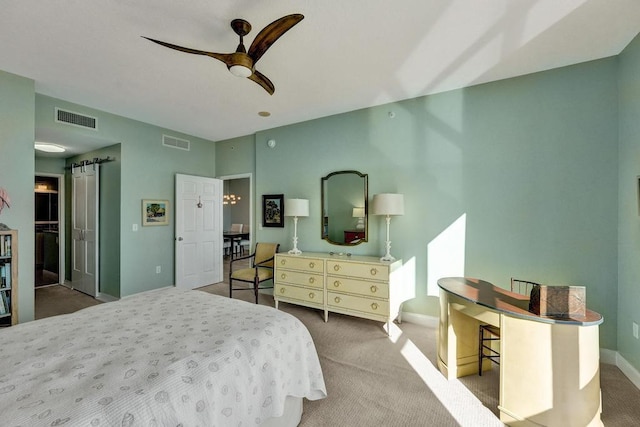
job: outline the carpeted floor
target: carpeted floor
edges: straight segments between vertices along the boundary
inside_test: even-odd
[[[392,327],[391,337],[386,336],[382,323],[331,313],[327,324],[323,320],[321,311],[282,303],[279,308],[299,318],[308,328],[314,340],[324,372],[329,397],[318,401],[305,401],[301,427],[366,426],[501,426],[497,416],[498,382],[498,370],[494,369],[481,377],[474,376],[448,381],[438,372],[436,362],[436,330],[407,322]],[[640,392],[615,366],[601,364],[601,379],[603,402],[602,419],[606,427],[640,425]],[[39,319],[45,311],[50,314],[58,310],[66,312],[82,305],[95,303],[94,299],[62,287],[49,287],[36,290],[36,315]],[[200,288],[200,290],[228,297],[228,284],[221,283]],[[234,298],[252,301],[252,291],[234,292]],[[269,295],[260,295],[260,303],[273,306],[273,298]]]

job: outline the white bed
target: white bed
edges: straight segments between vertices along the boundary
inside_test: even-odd
[[[178,426],[264,426],[283,415],[285,400],[299,422],[302,403],[291,398],[320,399],[326,397],[326,390],[317,354],[312,339],[304,325],[293,316],[271,308],[201,292],[165,288],[131,296],[116,302],[102,304],[73,313],[18,325],[0,330],[0,423],[4,426]]]

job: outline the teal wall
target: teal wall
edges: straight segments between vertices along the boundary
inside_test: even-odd
[[[619,353],[638,370],[640,370],[640,340],[633,338],[632,331],[632,322],[640,324],[640,234],[640,162],[640,143],[638,137],[640,130],[640,37],[636,37],[619,57],[620,65],[619,95],[620,133],[618,197],[619,202],[618,257],[619,276],[618,285],[618,327],[617,332]]]
[[[334,251],[342,249],[321,240],[320,178],[333,171],[354,169],[369,175],[369,198],[381,192],[398,192],[405,195],[405,215],[391,220],[391,253],[406,262],[412,273],[417,297],[404,307],[410,312],[438,315],[436,278],[448,275],[476,276],[507,288],[512,275],[550,284],[586,285],[589,307],[604,314],[606,320],[601,329],[601,347],[616,349],[617,297],[617,225],[618,135],[617,58],[601,60],[348,113],[255,133],[255,202],[264,194],[284,193],[287,198],[309,198],[311,215],[298,221],[299,248],[305,251]],[[385,230],[383,217],[369,217],[369,242],[347,248],[354,254],[384,255]],[[257,240],[279,242],[284,251],[290,249],[294,224],[286,217],[285,228],[257,228]],[[216,151],[220,165],[238,154],[227,149]],[[257,202],[256,221],[260,224],[263,212]],[[277,140],[275,148],[266,146],[269,139]]]
[[[101,255],[105,264],[101,270],[101,282],[105,280],[105,291],[116,297],[130,295],[138,292],[174,284],[174,219],[171,213],[169,226],[155,227],[141,227],[141,205],[143,199],[167,199],[173,209],[176,173],[211,177],[215,175],[215,144],[206,140],[46,96],[38,95],[36,99],[36,113],[37,125],[67,134],[76,139],[83,136],[108,142],[119,145],[119,154],[116,162],[103,164],[105,171],[112,174],[111,180],[105,177],[103,192],[112,185],[120,187],[119,209],[109,208],[109,215],[118,215],[118,219],[107,218],[109,231],[102,233],[101,248],[108,247]],[[54,107],[59,107],[98,118],[98,131],[88,130],[54,122]],[[166,134],[191,141],[191,151],[168,148],[162,145],[162,134]],[[105,240],[112,238],[119,241],[119,254],[116,248],[117,242],[110,243]],[[117,198],[118,190],[109,190],[112,197]],[[155,274],[156,265],[161,266],[161,274]],[[119,257],[119,274],[117,268],[115,257]],[[133,224],[138,224],[138,231],[132,231]],[[109,265],[114,266],[114,270],[107,271]],[[77,157],[83,159],[94,155]],[[101,214],[108,214],[101,208]],[[119,294],[117,287],[119,275]],[[119,227],[116,233],[113,227]]]
[[[0,187],[5,188],[12,201],[10,208],[5,208],[0,215],[0,222],[19,232],[18,243],[18,317],[20,322],[32,320],[34,316],[34,202],[34,151],[35,93],[33,80],[0,71]]]
[[[216,177],[221,177],[242,174],[251,174],[253,178],[250,183],[255,196],[255,135],[250,135],[217,142],[215,145],[216,159],[215,165]],[[227,210],[225,206],[223,214],[225,230],[230,227],[231,219],[231,210]],[[253,221],[247,220],[243,223],[249,224],[252,232],[256,229],[256,225],[259,221],[254,214]],[[245,208],[243,204],[243,215],[250,216],[246,212],[250,208]],[[253,207],[261,206],[254,200]],[[247,188],[246,191],[251,191]]]
[[[47,157],[35,157],[35,169],[36,173],[57,174],[64,174],[65,162],[65,158]]]

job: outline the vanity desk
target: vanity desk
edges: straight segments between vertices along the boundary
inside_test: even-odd
[[[397,317],[401,322],[400,311],[403,302],[413,297],[410,290],[402,284],[401,275],[402,260],[397,260],[392,262],[382,261],[377,257],[353,255],[352,256],[324,253],[305,253],[297,255],[278,252],[275,257],[274,288],[275,308],[280,301],[324,310],[324,320],[328,322],[328,313],[332,312],[385,322],[389,331],[389,324]]]
[[[499,327],[500,378],[499,401],[500,420],[507,425],[530,426],[594,427],[603,425],[600,418],[601,408],[599,358],[599,325],[603,320],[600,314],[586,309],[586,315],[561,318],[540,316],[528,311],[529,297],[511,292],[483,280],[460,277],[450,277],[437,280],[440,291],[440,316],[437,348],[439,370],[449,379],[478,374],[478,328],[481,323]]]

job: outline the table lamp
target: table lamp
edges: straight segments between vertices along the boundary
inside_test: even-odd
[[[364,207],[354,207],[352,211],[352,216],[353,218],[357,218],[357,223],[355,227],[355,228],[359,230],[363,230],[365,228],[364,219],[365,215],[365,211]]]
[[[286,199],[284,205],[285,216],[293,217],[294,221],[294,227],[293,248],[287,252],[290,254],[300,254],[303,252],[297,248],[297,243],[298,239],[297,234],[297,225],[298,217],[309,217],[309,200],[305,199]]]
[[[374,195],[372,203],[372,215],[386,215],[386,254],[379,259],[382,261],[395,261],[395,258],[390,253],[391,242],[389,238],[390,222],[390,217],[393,215],[404,215],[404,200],[402,194],[386,193]]]

